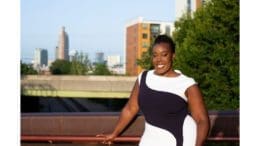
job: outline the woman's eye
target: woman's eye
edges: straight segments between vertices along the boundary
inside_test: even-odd
[[[161,54],[165,57],[169,54]]]

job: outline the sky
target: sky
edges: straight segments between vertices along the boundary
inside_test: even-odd
[[[110,55],[119,55],[124,58],[124,40],[125,38],[124,33],[125,25],[132,20],[142,17],[146,20],[164,21],[173,22],[175,18],[174,14],[175,0],[20,0],[21,38],[21,58],[23,62],[30,63],[33,58],[35,48],[42,48],[48,50],[49,60],[55,60],[55,48],[58,44],[58,37],[63,25],[69,36],[69,50],[75,50],[82,51],[89,54],[90,59],[93,60],[96,52],[104,52],[105,56]]]

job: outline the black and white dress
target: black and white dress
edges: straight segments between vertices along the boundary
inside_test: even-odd
[[[138,103],[141,110],[144,115],[145,119],[145,130],[142,136],[140,141],[139,146],[194,146],[196,139],[196,126],[195,122],[192,117],[188,114],[187,99],[185,95],[186,89],[197,83],[191,78],[186,76],[176,69],[175,71],[181,74],[176,77],[167,77],[161,76],[154,74],[154,70],[148,70],[150,71],[145,71],[138,76],[139,84],[139,92]]]

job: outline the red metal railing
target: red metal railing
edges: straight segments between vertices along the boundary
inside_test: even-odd
[[[113,130],[117,120],[119,114],[97,113],[88,113],[66,114],[61,114],[22,114],[21,125],[21,142],[68,142],[101,143],[104,139],[101,137],[96,137],[96,134],[102,133],[106,133]],[[239,142],[239,112],[209,112],[211,123],[210,134],[206,141],[227,142]],[[138,116],[128,128],[123,133],[120,137],[115,138],[115,142],[134,143],[138,143],[144,129],[144,116]]]
[[[35,142],[40,141],[57,142],[101,142],[105,139],[101,137],[87,136],[21,136],[21,140],[24,141],[33,141]],[[136,136],[137,137],[132,136],[130,137],[126,136],[124,137],[119,137],[115,138],[114,142],[138,142],[140,141],[140,137]]]
[[[34,135],[28,136],[30,135],[25,135],[21,136],[21,141],[26,141],[37,142],[41,141],[56,142],[101,142],[105,139],[101,137],[87,136],[46,136],[42,135],[38,136]],[[114,142],[132,142],[136,143],[140,141],[140,137],[138,136],[122,136],[124,137],[119,137],[115,138]],[[206,139],[209,141],[239,141],[239,138],[237,137],[210,137]]]

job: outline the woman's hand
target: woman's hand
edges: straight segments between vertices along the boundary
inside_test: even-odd
[[[112,133],[110,134],[99,134],[95,136],[98,137],[103,137],[104,139],[102,142],[102,144],[108,144],[110,146],[113,142],[116,137],[116,135]]]
[[[139,111],[138,98],[139,90],[139,86],[138,79],[137,79],[134,86],[129,99],[127,103],[123,109],[118,120],[115,128],[112,133],[108,134],[99,134],[95,136],[103,138],[103,142],[101,143],[111,145],[115,139],[129,123],[137,113]]]

